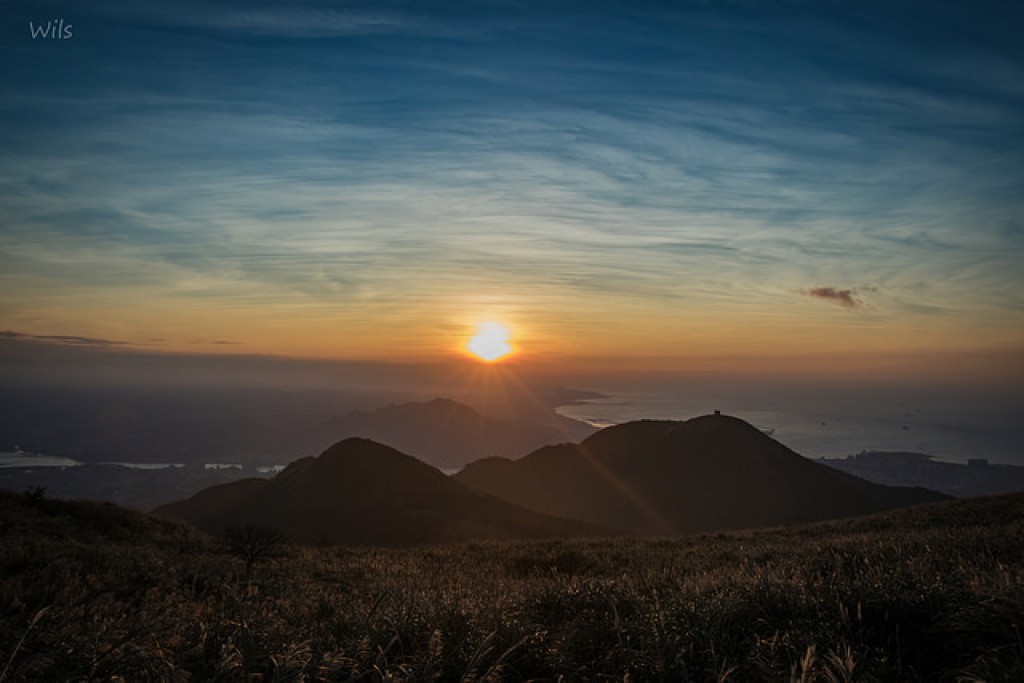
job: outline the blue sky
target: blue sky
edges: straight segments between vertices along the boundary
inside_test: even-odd
[[[357,357],[438,352],[467,326],[484,319],[509,320],[532,352],[663,358],[762,348],[831,353],[942,350],[1016,353],[1024,347],[1024,150],[1024,11],[1018,3],[709,2],[242,3],[3,3],[0,50],[0,327],[23,335],[100,337],[153,348],[210,350],[227,340],[248,352]],[[28,25],[57,19],[72,27],[68,40],[33,40]]]

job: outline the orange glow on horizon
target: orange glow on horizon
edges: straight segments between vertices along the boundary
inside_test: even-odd
[[[689,308],[684,316],[654,316],[650,311],[613,307],[538,310],[509,301],[454,300],[438,306],[409,307],[398,312],[358,308],[346,317],[312,308],[279,306],[226,308],[211,301],[198,301],[188,306],[149,299],[145,308],[133,309],[134,299],[126,299],[122,305],[104,308],[90,302],[75,302],[32,324],[16,320],[3,323],[21,333],[46,339],[65,334],[115,342],[106,346],[87,346],[91,353],[161,353],[220,356],[270,356],[294,359],[375,363],[472,365],[485,372],[510,368],[545,376],[601,372],[632,373],[697,372],[848,376],[992,378],[1001,381],[1024,376],[1024,336],[1019,325],[979,317],[968,322],[936,317],[927,327],[911,316],[866,324],[882,313],[852,313],[840,309],[831,317],[802,318],[798,306],[789,314],[736,317],[733,311]],[[508,345],[494,344],[500,352],[477,353],[477,338],[487,324],[505,330],[482,335]],[[86,323],[60,322],[79,315]],[[985,328],[984,339],[971,332]]]

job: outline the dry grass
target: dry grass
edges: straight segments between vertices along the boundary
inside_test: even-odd
[[[3,549],[0,564],[0,681],[75,680],[469,680],[786,680],[803,681],[898,680],[1024,680],[1024,497],[1012,497],[943,505],[860,520],[762,532],[719,534],[671,540],[628,540],[469,544],[452,547],[395,550],[292,546],[286,554],[256,564],[248,581],[246,565],[217,541],[109,507],[0,497]]]

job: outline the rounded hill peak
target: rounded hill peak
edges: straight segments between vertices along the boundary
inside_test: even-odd
[[[744,431],[753,431],[761,434],[761,431],[743,419],[716,411],[711,414],[701,415],[682,422],[678,427],[684,427],[688,429],[714,430],[725,433],[730,432],[738,433]]]
[[[723,458],[729,453],[738,458],[737,463],[747,463],[757,459],[783,457],[788,459],[792,457],[804,459],[750,423],[737,417],[715,413],[696,417],[676,425],[666,433],[666,442],[692,453],[700,453],[702,457]]]
[[[464,404],[449,397],[436,397],[428,401],[427,401],[425,405],[442,406],[448,406],[469,407]]]
[[[379,448],[390,450],[395,450],[370,438],[355,436],[357,437],[348,437],[335,443],[322,453],[321,457],[329,454],[350,452],[356,450]]]
[[[363,468],[388,462],[407,462],[413,466],[421,466],[430,470],[435,469],[428,465],[389,446],[365,437],[349,437],[332,445],[313,461],[322,466],[343,465],[347,467],[356,466]]]
[[[664,420],[643,419],[623,423],[607,427],[588,437],[580,444],[591,449],[614,448],[619,445],[628,445],[635,447],[639,439],[644,442],[661,437],[681,422],[670,420]]]

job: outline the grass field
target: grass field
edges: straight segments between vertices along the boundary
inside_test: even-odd
[[[866,518],[783,529],[696,536],[678,539],[491,543],[412,549],[279,546],[273,557],[257,559],[251,570],[223,541],[110,506],[5,494],[0,497],[0,681],[83,680],[388,680],[557,680],[705,681],[709,680],[890,681],[1024,680],[1024,495],[938,504]]]

